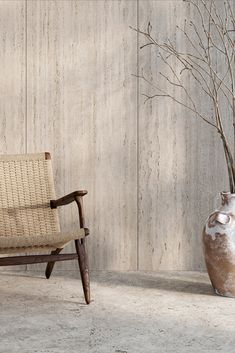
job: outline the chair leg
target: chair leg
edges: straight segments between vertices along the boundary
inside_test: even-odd
[[[54,267],[55,262],[48,262],[47,265],[45,273],[46,278],[49,279],[51,274]],[[62,250],[62,248],[58,248],[50,253],[52,254],[50,255],[55,255],[59,254]]]
[[[90,302],[90,287],[89,272],[88,261],[88,257],[85,245],[85,239],[80,239],[82,240],[75,240],[75,245],[78,256],[78,260],[81,277],[84,294],[85,300],[88,305]]]

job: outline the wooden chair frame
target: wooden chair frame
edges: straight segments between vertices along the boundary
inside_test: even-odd
[[[74,259],[78,260],[85,300],[88,305],[90,302],[90,287],[89,274],[88,257],[85,244],[85,238],[80,239],[75,239],[75,245],[76,253],[60,254],[63,249],[59,248],[51,252],[51,254],[30,255],[3,257],[0,258],[0,266],[7,266],[29,264],[43,263],[47,262],[47,265],[45,273],[47,279],[49,279],[53,269],[55,262],[60,261],[74,260]],[[86,237],[89,233],[88,228],[85,228],[85,218],[83,204],[83,197],[87,194],[87,190],[79,190],[81,191],[76,191],[56,200],[50,200],[50,207],[54,208],[76,202],[78,208],[80,228],[84,228]]]

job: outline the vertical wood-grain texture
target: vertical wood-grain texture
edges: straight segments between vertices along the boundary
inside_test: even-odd
[[[53,158],[57,196],[61,196],[78,188],[89,189],[89,194],[84,199],[85,207],[91,232],[88,242],[91,268],[102,269],[118,269],[123,270],[136,269],[137,216],[136,151],[136,82],[130,74],[136,72],[136,39],[128,28],[129,24],[136,25],[136,1],[78,1],[74,0],[58,1],[42,1],[28,1],[27,20],[27,80],[28,143],[27,148],[28,152],[48,150],[52,153]],[[63,208],[63,229],[76,227],[77,212],[76,205]],[[71,263],[57,265],[63,268],[75,266]]]
[[[131,74],[142,70],[153,80],[157,79],[157,72],[165,70],[153,47],[138,50],[136,33],[130,30],[129,26],[145,28],[150,20],[153,26],[152,33],[162,39],[169,38],[187,48],[186,39],[175,34],[175,24],[183,24],[185,18],[195,15],[190,5],[177,0],[87,0],[1,0],[0,5],[0,112],[1,116],[0,153],[16,153],[48,151],[52,154],[56,188],[58,197],[80,188],[88,189],[89,193],[84,199],[88,225],[92,231],[88,241],[91,269],[136,270],[196,270],[204,268],[200,236],[202,226],[208,214],[218,203],[218,192],[228,187],[223,152],[216,133],[179,106],[164,98],[145,103],[142,93],[153,93],[152,89],[140,80],[137,87],[137,80]],[[77,210],[75,205],[65,206],[61,212],[63,230],[77,227]],[[74,261],[56,264],[57,269],[79,269]],[[202,94],[197,103],[204,109],[211,110]],[[189,80],[188,87],[194,89],[193,82]],[[218,71],[223,66],[223,62],[218,62]],[[44,269],[44,265],[30,267]],[[144,40],[139,36],[139,46]],[[66,251],[74,250],[72,245]],[[222,112],[226,114],[226,105]]]
[[[25,153],[25,143],[26,139],[25,132],[25,72],[26,68],[25,61],[25,1],[6,1],[2,0],[0,3],[0,115],[1,119],[0,140],[0,153]]]
[[[2,0],[0,3],[0,124],[0,154],[11,153],[25,153],[26,140],[25,127],[26,122],[25,111],[25,74],[26,70],[25,53],[25,1],[6,1]],[[15,266],[13,270],[25,268],[25,266]],[[7,269],[12,270],[9,266]]]
[[[209,213],[219,204],[218,195],[220,191],[228,188],[228,182],[222,146],[217,132],[198,119],[185,109],[165,97],[157,98],[144,104],[144,98],[140,96],[139,113],[139,228],[139,270],[200,270],[204,268],[204,262],[202,254],[201,233],[204,222]],[[156,1],[140,0],[139,15],[140,28],[146,28],[149,21],[152,25],[152,35],[163,42],[169,38],[183,51],[192,50],[188,45],[184,35],[176,35],[176,24],[184,28],[184,19],[195,19],[195,9],[187,3],[172,0]],[[166,67],[157,54],[156,47],[150,46],[139,51],[139,71],[143,69],[147,77],[175,95],[178,87],[172,90],[167,82],[160,79],[159,71],[165,73]],[[186,89],[191,91],[197,102],[199,109],[211,115],[212,111],[204,94],[197,91],[192,80],[188,80]],[[156,93],[154,89],[140,80],[140,93],[146,93],[150,95]],[[140,45],[145,42],[140,36]],[[172,65],[177,71],[177,62]],[[180,100],[186,100],[182,93]],[[222,2],[217,2],[218,6]]]

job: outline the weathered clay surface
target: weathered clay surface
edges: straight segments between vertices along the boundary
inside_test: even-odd
[[[226,193],[222,193],[222,204],[221,208],[210,215],[203,230],[203,239],[205,260],[208,272],[214,289],[217,294],[231,297],[235,297],[235,194]]]

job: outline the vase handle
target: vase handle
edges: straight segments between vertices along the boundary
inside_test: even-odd
[[[231,219],[230,215],[223,213],[217,211],[210,215],[208,222],[209,227],[214,227],[216,223],[223,225],[230,223]]]

